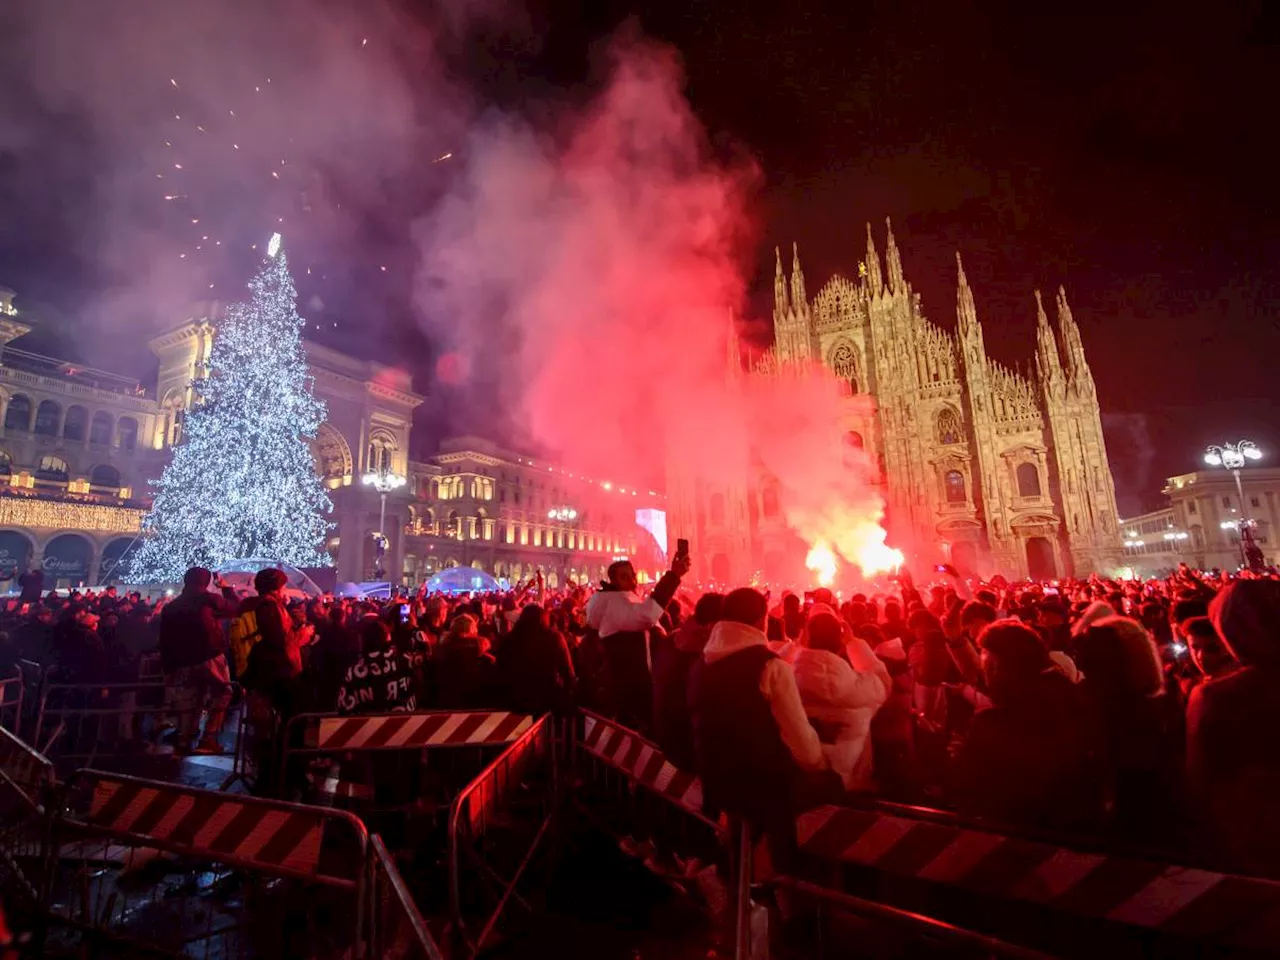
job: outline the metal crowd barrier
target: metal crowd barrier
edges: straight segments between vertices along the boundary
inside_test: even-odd
[[[483,950],[511,900],[530,910],[529,905],[517,891],[518,884],[533,861],[551,825],[558,801],[556,751],[553,718],[545,714],[515,741],[458,794],[451,805],[448,830],[450,881],[450,905],[453,921],[470,957]],[[479,907],[479,932],[473,933],[467,916],[476,912]],[[463,889],[464,862],[474,882]]]
[[[579,809],[612,834],[653,840],[688,858],[695,858],[704,864],[725,863],[728,838],[724,825],[704,813],[701,780],[695,775],[677,768],[667,759],[658,746],[640,734],[607,717],[583,709],[573,747],[576,775],[572,796]]]
[[[454,797],[493,757],[532,726],[532,717],[505,711],[432,711],[370,715],[304,714],[291,718],[284,730],[278,786],[282,791],[302,783],[305,775],[309,785],[308,801],[336,804],[370,817],[385,813],[403,816],[410,805],[424,813],[429,805],[446,810]]]
[[[767,886],[790,892],[817,905],[819,909],[819,924],[823,921],[822,911],[827,908],[847,916],[872,922],[873,930],[856,926],[847,931],[850,940],[856,938],[859,950],[871,953],[872,941],[880,948],[876,954],[892,956],[918,955],[931,946],[938,952],[951,957],[969,954],[979,957],[999,957],[1014,960],[1048,960],[1051,954],[1041,953],[917,913],[832,890],[794,877],[784,875],[773,878]],[[849,941],[837,935],[818,937],[816,960],[823,960],[827,956],[849,956]],[[887,938],[883,932],[886,926],[895,933]]]
[[[52,791],[55,783],[54,770],[50,761],[8,731],[0,728],[0,890],[4,891],[6,905],[10,913],[22,918],[35,918],[41,912],[47,873],[46,857],[50,824]]]
[[[982,927],[1017,942],[1084,951],[1105,943],[1114,952],[1160,953],[1185,951],[1188,944],[1230,952],[1271,952],[1280,926],[1280,883],[1134,857],[1126,853],[1086,852],[1059,842],[864,808],[826,806],[801,815],[796,822],[803,875],[824,877],[826,887],[849,895],[926,909],[929,914]]]
[[[358,818],[340,811],[234,795],[84,769],[68,780],[65,806],[53,822],[50,856],[54,866],[47,902],[51,922],[50,947],[94,950],[97,944],[115,942],[160,955],[228,958],[274,956],[361,957],[367,941],[368,834]]]
[[[15,667],[14,676],[0,680],[0,727],[17,736],[21,736],[26,682],[21,667]]]
[[[441,952],[380,836],[375,834],[371,837],[370,850],[371,861],[370,868],[369,956],[373,958],[401,958],[405,960],[444,960]]]

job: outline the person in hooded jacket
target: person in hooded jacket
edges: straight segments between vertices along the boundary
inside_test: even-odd
[[[1088,699],[1102,739],[1101,766],[1108,778],[1113,804],[1111,827],[1119,837],[1153,846],[1170,843],[1178,835],[1183,823],[1182,784],[1184,730],[1180,705],[1165,690],[1163,668],[1152,637],[1137,620],[1125,617],[1101,618],[1076,639],[1075,662],[1083,677],[1078,687]]]
[[[490,652],[488,639],[480,635],[475,617],[466,613],[455,616],[434,660],[437,706],[442,709],[470,709],[496,706],[496,660]]]
[[[873,716],[887,700],[892,684],[887,668],[865,641],[851,632],[826,605],[816,605],[811,609],[803,639],[804,643],[793,664],[801,700],[810,723],[819,734],[823,751],[832,770],[839,775],[846,790],[867,790],[873,785],[870,731]]]
[[[613,697],[617,717],[624,725],[646,732],[650,727],[653,696],[649,632],[658,625],[682,578],[692,565],[689,557],[677,555],[648,598],[639,596],[637,575],[632,564],[626,560],[613,562],[608,569],[609,580],[587,602],[587,623],[598,635],[608,674],[608,685]]]
[[[1280,701],[1280,580],[1237,580],[1229,584],[1210,602],[1209,617],[1239,667],[1223,675],[1207,678],[1192,691],[1187,708],[1187,777],[1206,851],[1225,868],[1280,879],[1280,820],[1275,813],[1275,797],[1280,794],[1280,726],[1273,722],[1275,704]]]
[[[550,613],[538,604],[530,604],[525,607],[503,641],[497,663],[499,681],[506,704],[511,710],[537,716],[551,712],[563,716],[572,709],[575,674],[569,649],[563,635],[550,627]]]
[[[1042,830],[1096,830],[1104,820],[1105,792],[1098,766],[1100,750],[1084,694],[1054,667],[1038,633],[1017,619],[997,620],[982,631],[979,638],[983,674],[992,705],[975,713],[952,768],[952,794],[962,812],[1002,823]]]
[[[654,738],[669,761],[680,769],[688,771],[697,770],[688,700],[689,673],[694,663],[700,659],[714,625],[720,620],[724,599],[723,595],[709,592],[698,599],[692,616],[684,621],[671,638],[671,643],[657,646],[653,666],[654,699],[653,704]]]

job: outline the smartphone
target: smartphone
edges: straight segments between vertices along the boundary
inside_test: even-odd
[[[677,541],[677,546],[676,557],[689,557],[689,540],[680,537]]]
[[[948,572],[948,564],[936,564],[934,568],[936,573],[944,574]]]
[[[401,623],[406,623],[409,618],[410,609],[408,604],[401,603],[400,606],[400,619]]]

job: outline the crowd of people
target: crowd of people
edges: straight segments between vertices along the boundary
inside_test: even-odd
[[[1280,579],[1275,575],[1178,574],[1160,581],[1116,581],[1097,577],[1048,583],[972,582],[943,567],[936,582],[920,589],[904,571],[889,590],[838,598],[829,589],[774,597],[750,587],[701,594],[682,584],[690,562],[681,555],[651,591],[642,592],[629,562],[616,562],[599,588],[546,591],[538,580],[510,592],[471,596],[397,595],[388,600],[290,597],[280,570],[258,572],[253,596],[241,597],[206,569],[191,569],[179,594],[155,601],[115,590],[25,595],[0,616],[0,667],[29,659],[55,670],[60,682],[100,683],[136,681],[139,660],[157,650],[175,728],[167,734],[177,752],[217,753],[234,682],[284,718],[307,710],[350,714],[479,707],[565,715],[580,705],[611,715],[655,740],[674,764],[700,774],[710,812],[740,815],[768,827],[790,823],[805,808],[865,794],[937,806],[1031,831],[1075,834],[1251,873],[1280,877],[1280,831],[1269,811],[1280,768],[1268,700],[1280,687]]]

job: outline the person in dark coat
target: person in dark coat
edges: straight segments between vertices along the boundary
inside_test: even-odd
[[[653,709],[654,737],[669,761],[681,770],[696,771],[692,726],[688,704],[688,684],[691,668],[701,657],[715,623],[720,620],[725,596],[710,592],[698,599],[692,618],[686,619],[675,633],[670,644],[664,644],[657,648],[653,666],[654,705]]]
[[[26,571],[18,577],[18,582],[21,589],[20,602],[24,604],[38,602],[41,598],[44,582],[44,575],[42,569],[34,568]]]
[[[497,663],[498,673],[506,705],[514,711],[539,716],[545,713],[565,714],[572,708],[575,674],[569,649],[564,637],[550,626],[550,614],[539,605],[531,604],[525,607],[508,635],[503,640]]]
[[[1210,618],[1239,668],[1205,680],[1191,692],[1187,709],[1187,775],[1206,852],[1227,869],[1280,879],[1280,822],[1275,813],[1275,797],[1280,794],[1280,726],[1271,720],[1280,695],[1280,580],[1238,580],[1225,587],[1210,603]]]
[[[469,614],[460,614],[454,618],[434,661],[434,676],[436,687],[436,706],[442,709],[470,709],[495,706],[496,664],[494,657],[488,652],[489,642],[480,635],[475,617]]]
[[[226,638],[219,621],[235,616],[239,605],[231,588],[222,584],[222,596],[208,591],[213,579],[211,571],[202,567],[192,567],[185,573],[182,592],[161,610],[159,647],[166,684],[172,691],[170,702],[178,715],[178,749],[202,753],[221,752],[218,739],[231,694],[229,670],[225,656]],[[201,711],[208,711],[204,734],[196,744]]]
[[[1102,738],[1102,764],[1108,779],[1113,803],[1112,828],[1120,838],[1150,846],[1168,845],[1176,839],[1184,822],[1182,801],[1183,721],[1179,704],[1165,690],[1163,668],[1153,638],[1138,621],[1123,617],[1102,618],[1075,639],[1075,662],[1083,676],[1079,688],[1088,698]]]
[[[1098,829],[1104,820],[1105,793],[1098,769],[1099,750],[1096,735],[1088,722],[1089,712],[1083,693],[1053,666],[1043,642],[1035,630],[1016,619],[1005,619],[985,627],[979,638],[983,673],[992,705],[975,713],[952,769],[952,791],[961,812],[1012,825],[1047,830]]]
[[[244,688],[264,694],[283,718],[296,713],[301,692],[299,680],[302,670],[302,631],[294,626],[294,621],[285,604],[283,589],[288,580],[280,569],[266,568],[255,575],[254,584],[259,596],[246,599],[241,607],[240,616],[252,615],[256,637],[251,649],[243,682]]]

